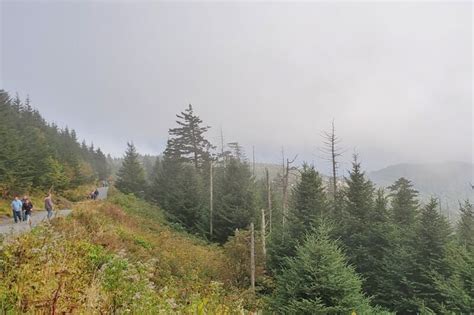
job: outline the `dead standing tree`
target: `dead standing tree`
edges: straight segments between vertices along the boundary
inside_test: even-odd
[[[292,165],[295,161],[298,155],[295,155],[295,156],[292,160],[286,159],[286,164],[285,161],[284,151],[282,149],[283,164],[282,189],[283,193],[282,204],[282,223],[284,228],[286,223],[288,212],[288,197],[289,179],[289,175],[292,173],[290,172],[298,169]]]
[[[269,231],[271,234],[272,230],[272,206],[271,189],[271,185],[269,173],[268,168],[265,168],[266,183],[267,203],[268,218],[269,224],[268,222],[269,227]]]
[[[339,146],[341,140],[336,136],[334,120],[332,122],[331,129],[329,132],[323,131],[322,135],[323,139],[323,143],[325,147],[320,150],[325,154],[325,159],[331,162],[332,174],[330,185],[332,191],[334,212],[338,211],[337,210],[337,173],[339,164],[338,159],[342,154],[343,152]]]
[[[211,158],[209,165],[210,165],[209,173],[210,189],[209,188],[210,196],[209,194],[210,200],[209,199],[210,205],[209,222],[210,228],[210,235],[212,238],[213,232],[213,206],[214,202],[213,193],[214,189],[213,184],[213,162]]]
[[[251,232],[250,257],[250,265],[251,285],[251,290],[254,294],[255,292],[255,244],[254,226],[253,221],[250,225]]]

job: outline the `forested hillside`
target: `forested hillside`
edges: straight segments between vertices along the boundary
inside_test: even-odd
[[[276,175],[264,169],[264,176],[257,177],[242,148],[237,142],[229,143],[220,151],[205,138],[209,127],[198,117],[191,105],[178,115],[177,126],[169,130],[168,142],[162,159],[157,159],[151,175],[151,182],[147,182],[140,158],[133,143],[129,143],[122,167],[118,172],[117,187],[121,191],[144,197],[160,206],[165,212],[167,219],[192,234],[219,244],[225,244],[242,231],[254,227],[259,238],[255,246],[261,250],[256,256],[264,261],[263,272],[254,274],[250,264],[241,272],[251,276],[244,279],[244,284],[255,289],[256,296],[266,301],[264,308],[279,313],[301,314],[305,313],[348,314],[353,311],[362,314],[380,314],[393,311],[400,314],[457,313],[468,313],[474,309],[473,273],[474,265],[474,208],[468,200],[461,202],[459,220],[453,225],[439,210],[439,200],[434,197],[422,201],[413,183],[404,177],[396,178],[384,189],[378,189],[363,170],[356,154],[354,157],[351,170],[333,186],[334,178],[325,179],[313,166],[306,164],[297,168],[289,158]],[[251,253],[252,244],[249,240],[243,247],[242,253]]]
[[[351,168],[341,180],[322,176],[314,167],[303,162],[301,167],[289,158],[278,170],[259,165],[254,169],[238,142],[227,143],[220,151],[205,137],[209,129],[190,105],[177,115],[177,126],[169,129],[167,147],[159,159],[141,156],[133,143],[129,143],[115,175],[114,185],[120,192],[112,193],[109,201],[74,204],[72,217],[55,221],[7,244],[0,250],[0,281],[0,301],[4,312],[44,310],[83,313],[99,310],[103,313],[132,312],[225,313],[262,311],[290,314],[387,314],[470,313],[474,308],[474,207],[467,199],[461,203],[459,221],[452,223],[440,212],[438,199],[422,200],[412,181],[404,177],[397,178],[383,189],[377,188],[364,171],[361,162],[355,154]],[[0,134],[6,145],[1,147],[0,182],[4,196],[35,190],[64,190],[108,177],[110,168],[102,151],[78,143],[74,131],[47,123],[30,104],[2,93]],[[154,165],[143,166],[146,159],[153,159]]]
[[[60,127],[53,123],[47,123],[41,115],[33,106],[28,98],[23,101],[17,96],[13,98],[5,91],[0,89],[0,192],[3,197],[29,192],[33,190],[42,191],[51,190],[60,191],[71,188],[100,179],[107,179],[109,175],[109,168],[104,154],[100,149],[89,146],[85,142],[79,143],[75,131],[66,126]]]

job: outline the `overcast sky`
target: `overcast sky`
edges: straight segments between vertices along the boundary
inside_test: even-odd
[[[283,3],[151,2],[1,1],[1,58],[0,87],[23,97],[29,94],[33,103],[48,120],[76,129],[78,135],[115,156],[121,155],[128,141],[133,140],[142,153],[161,154],[167,139],[167,130],[175,125],[175,115],[191,103],[204,122],[213,127],[208,137],[217,145],[221,126],[226,142],[237,141],[246,147],[248,156],[255,145],[257,161],[279,162],[283,145],[288,155],[299,154],[299,159],[315,163],[324,171],[327,165],[320,160],[321,131],[329,128],[333,118],[346,153],[344,159],[347,164],[353,151],[359,152],[365,168],[370,170],[401,162],[432,162],[450,160],[472,161],[473,136],[472,77],[472,3],[369,3],[343,2]]]

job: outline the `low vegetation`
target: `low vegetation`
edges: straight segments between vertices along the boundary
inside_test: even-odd
[[[0,252],[0,305],[2,312],[81,313],[133,313],[137,314],[166,313],[217,313],[221,314],[238,313],[255,306],[255,301],[247,299],[245,290],[238,287],[233,259],[224,248],[208,244],[184,233],[178,233],[164,223],[159,209],[132,196],[115,193],[108,202],[87,202],[76,205],[71,217],[55,219],[51,225],[40,226],[4,245]]]

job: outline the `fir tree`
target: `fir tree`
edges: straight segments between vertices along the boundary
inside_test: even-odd
[[[414,244],[414,255],[411,261],[413,274],[410,278],[413,289],[413,305],[419,309],[406,309],[405,312],[419,312],[422,305],[436,312],[440,312],[443,299],[442,294],[436,288],[435,282],[433,279],[433,273],[444,275],[449,274],[449,268],[445,260],[447,247],[451,233],[451,228],[446,218],[439,213],[437,200],[432,198],[426,206],[421,210],[420,219],[416,227],[416,234],[413,240]]]
[[[365,173],[361,170],[361,166],[355,155],[352,165],[352,169],[349,173],[349,177],[346,180],[346,187],[344,191],[344,204],[342,222],[339,226],[339,234],[345,246],[349,260],[355,266],[357,271],[363,274],[367,271],[367,251],[370,245],[369,243],[368,234],[373,213],[374,202],[373,198],[374,190],[373,184],[365,177]]]
[[[201,168],[205,160],[206,162],[211,157],[209,152],[213,147],[209,141],[203,135],[209,130],[210,126],[201,126],[202,120],[195,114],[191,105],[181,114],[176,115],[178,119],[176,122],[180,127],[170,129],[169,132],[170,138],[165,153],[168,157],[182,161],[192,162],[195,168]]]
[[[198,232],[198,227],[200,222],[203,209],[203,186],[201,177],[197,170],[190,163],[183,163],[165,154],[162,161],[157,159],[154,169],[155,173],[150,191],[150,198],[159,204],[166,212],[170,220],[179,224],[191,231]]]
[[[233,234],[235,229],[247,228],[255,215],[256,207],[256,199],[255,182],[248,164],[246,161],[241,161],[235,157],[231,157],[225,165],[215,169],[215,190],[214,213],[214,224],[215,228],[214,239],[220,242],[225,242],[229,236]]]
[[[321,177],[314,167],[304,163],[300,179],[296,186],[292,192],[292,199],[288,223],[286,227],[280,226],[275,227],[279,231],[272,235],[269,245],[270,256],[269,263],[270,267],[278,269],[281,265],[282,259],[286,257],[294,256],[296,244],[304,239],[306,233],[312,229],[328,212],[329,205]]]
[[[404,229],[409,230],[414,225],[418,207],[417,197],[419,193],[413,187],[412,183],[404,177],[402,177],[389,187],[391,194],[391,203],[393,219],[394,223],[400,227]]]
[[[389,281],[391,275],[389,266],[393,263],[394,241],[395,235],[393,227],[390,221],[390,215],[388,209],[388,200],[383,189],[379,189],[376,193],[375,203],[371,214],[366,226],[364,241],[364,245],[366,250],[366,255],[363,260],[363,264],[357,268],[365,279],[363,285],[364,291],[369,295],[373,297],[373,304],[382,306],[385,308],[391,308],[393,300],[397,298],[397,292],[393,291]]]
[[[298,246],[295,257],[287,258],[285,267],[281,273],[276,275],[276,288],[270,300],[271,307],[274,312],[292,314],[348,314],[354,311],[361,314],[368,314],[373,312],[369,305],[369,300],[363,295],[361,287],[362,281],[347,261],[342,251],[335,241],[330,240],[327,228],[322,224],[314,233],[308,235],[302,245]]]
[[[385,286],[382,288],[384,299],[389,306],[391,310],[403,313],[417,312],[418,306],[413,298],[414,294],[414,288],[411,280],[415,275],[416,271],[411,263],[414,259],[415,252],[413,241],[415,234],[417,224],[418,212],[418,193],[413,187],[412,183],[407,179],[402,177],[389,187],[390,192],[389,196],[391,201],[390,216],[392,231],[391,251],[385,260],[387,272]]]
[[[457,235],[460,243],[466,246],[468,250],[474,252],[474,209],[472,204],[467,200],[462,204],[460,204],[460,214],[461,212],[460,218],[457,224]]]
[[[388,202],[383,190],[378,190],[374,201],[374,186],[362,170],[355,155],[352,168],[346,181],[346,187],[343,191],[343,216],[339,228],[339,232],[335,237],[340,236],[347,254],[349,261],[363,278],[363,288],[366,293],[374,297],[375,302],[385,307],[389,307],[394,297],[394,293],[386,278],[390,279],[387,263],[393,249],[392,244],[394,234],[390,222],[387,206]]]
[[[100,148],[99,148],[94,152],[93,153],[93,166],[99,180],[105,180],[109,177],[110,173],[109,167],[107,161],[105,154],[102,152]]]
[[[292,193],[292,198],[290,224],[293,231],[292,236],[298,239],[313,227],[312,225],[326,215],[328,210],[328,204],[321,176],[319,174],[314,167],[304,164],[300,179]]]
[[[117,175],[117,179],[116,186],[119,190],[125,193],[132,193],[138,196],[142,196],[146,188],[146,183],[145,178],[144,171],[138,159],[138,154],[135,147],[133,143],[127,143],[127,150],[125,154],[122,166],[119,170]]]
[[[446,254],[444,258],[444,264],[450,267],[448,275],[434,272],[433,279],[436,289],[442,297],[443,305],[440,306],[440,313],[447,314],[470,314],[474,308],[474,252],[471,252],[464,246],[451,241],[446,250]]]

